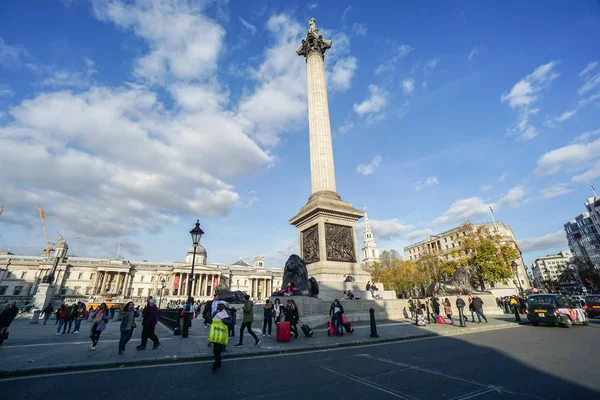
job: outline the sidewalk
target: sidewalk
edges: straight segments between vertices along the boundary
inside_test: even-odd
[[[91,342],[89,338],[91,322],[83,321],[80,334],[55,335],[57,326],[51,319],[46,326],[31,324],[26,320],[15,320],[10,328],[10,337],[0,348],[0,377],[33,374],[37,373],[156,363],[168,363],[186,361],[195,361],[212,358],[212,349],[206,346],[209,329],[204,327],[201,320],[194,320],[188,339],[174,336],[171,331],[161,324],[155,329],[163,345],[159,348],[153,351],[150,340],[146,351],[138,351],[134,348],[140,343],[141,329],[137,328],[123,355],[118,355],[119,325],[118,321],[110,321],[102,335],[95,351],[89,349]],[[255,321],[254,329],[261,341],[260,345],[255,347],[253,338],[246,332],[244,336],[244,348],[235,348],[238,339],[239,325],[236,325],[236,337],[230,338],[227,350],[223,355],[224,360],[229,358],[354,346],[376,343],[405,340],[436,336],[446,336],[520,326],[508,318],[490,318],[488,324],[469,323],[466,328],[449,325],[430,324],[424,327],[418,327],[408,320],[398,321],[377,321],[378,338],[371,338],[369,324],[360,323],[354,324],[355,332],[341,337],[328,337],[324,327],[315,328],[313,338],[306,338],[297,326],[300,334],[299,339],[284,343],[277,343],[274,324],[271,338],[263,337],[259,329],[263,321]]]

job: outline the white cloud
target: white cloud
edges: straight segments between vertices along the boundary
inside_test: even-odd
[[[522,239],[517,241],[519,247],[521,251],[526,252],[540,251],[549,249],[554,248],[567,248],[568,243],[567,241],[565,232],[561,229],[560,231],[539,237],[529,238]]]
[[[248,22],[241,17],[239,17],[239,19],[243,26],[253,35],[255,35],[257,31],[257,30],[256,26],[253,25]]]
[[[372,174],[380,165],[382,160],[382,156],[378,155],[374,157],[374,159],[370,162],[371,163],[358,165],[356,169],[356,172],[365,176]]]
[[[367,114],[376,114],[383,110],[387,106],[389,97],[389,93],[375,85],[369,85],[369,90],[370,94],[369,98],[365,100],[359,104],[354,104],[353,108],[356,113],[360,116]]]
[[[508,191],[508,193],[497,202],[494,207],[498,208],[504,206],[508,206],[512,208],[518,207],[525,194],[525,192],[522,186],[516,186]]]
[[[581,88],[578,89],[578,93],[579,95],[583,95],[588,92],[600,85],[600,73],[597,74],[588,78],[587,78],[584,84]]]
[[[461,199],[454,202],[449,209],[440,216],[434,220],[434,224],[438,223],[455,222],[462,222],[476,218],[479,218],[489,213],[491,206],[495,211],[507,206],[513,208],[518,207],[525,194],[525,192],[522,186],[517,186],[510,189],[508,193],[495,203],[486,203],[482,198],[477,196],[465,199]]]
[[[413,92],[415,88],[415,80],[413,79],[404,79],[402,83],[403,91],[405,95],[411,95]]]
[[[131,4],[109,1],[96,1],[91,4],[94,14],[100,21],[111,22],[121,28],[133,30],[137,36],[147,41],[150,51],[138,59],[135,71],[136,75],[157,84],[165,84],[168,77],[190,80],[210,76],[215,70],[225,34],[225,30],[215,22],[202,14],[206,3],[186,3],[167,1],[159,2],[144,0]]]
[[[437,66],[439,62],[439,60],[437,59],[431,59],[427,61],[426,61],[424,65],[423,70],[424,74],[427,75],[431,73]]]
[[[343,13],[341,18],[343,22],[344,20],[345,22],[345,19],[348,13],[352,8],[353,7],[349,6],[347,7],[346,7]]]
[[[354,123],[351,121],[345,121],[343,125],[339,128],[339,132],[343,134],[345,134],[347,133],[354,127]]]
[[[547,188],[541,189],[539,192],[543,199],[549,199],[574,192],[574,190],[568,187],[568,185],[564,183],[559,183]]]
[[[408,231],[414,227],[411,225],[405,225],[399,222],[397,218],[386,220],[369,220],[370,226],[373,233],[376,238],[380,238],[384,240],[394,237],[400,236]]]
[[[598,157],[600,153],[600,138],[590,143],[581,143],[571,144],[551,151],[544,154],[538,159],[535,174],[538,176],[542,176],[554,174],[560,171],[564,164],[580,164],[591,159],[594,159]]]
[[[472,198],[462,199],[457,201],[452,204],[450,208],[439,217],[434,220],[434,223],[457,222],[463,222],[489,213],[489,208],[490,204],[486,204],[480,197],[470,197]]]
[[[420,191],[427,187],[432,186],[439,184],[439,182],[437,176],[430,176],[424,181],[417,181],[414,185],[414,187],[416,191]]]
[[[426,238],[434,233],[431,229],[420,229],[412,231],[405,236],[409,240],[413,240],[422,238]]]
[[[587,142],[591,137],[595,136],[600,135],[600,129],[595,129],[597,130],[583,132],[574,139],[574,142]]]
[[[555,61],[539,66],[530,74],[516,83],[508,93],[505,92],[501,97],[501,102],[508,102],[511,108],[515,109],[518,114],[518,122],[508,129],[509,135],[516,136],[521,140],[526,140],[534,138],[537,134],[536,128],[530,124],[529,119],[530,115],[534,115],[539,112],[539,108],[530,108],[536,103],[540,96],[541,91],[547,87],[554,80],[560,75],[552,70],[556,65]]]
[[[11,87],[5,84],[0,84],[0,98],[7,97],[11,97],[14,95],[14,91],[11,88]]]
[[[355,57],[348,57],[339,60],[335,63],[329,76],[330,81],[330,85],[333,90],[338,90],[343,91],[348,90],[351,86],[351,82],[357,67],[357,61]]]
[[[353,34],[357,36],[366,36],[367,34],[367,29],[365,25],[360,23],[354,23],[352,27]]]
[[[28,57],[28,53],[24,46],[20,45],[16,45],[12,46],[7,44],[1,36],[0,39],[0,67],[13,68],[20,66],[24,58]]]
[[[378,66],[374,73],[378,75],[388,71],[393,71],[400,60],[409,54],[414,49],[406,44],[404,44],[395,47],[394,51],[394,55],[388,60]]]
[[[468,61],[471,62],[475,56],[479,55],[481,51],[478,47],[474,47],[470,53],[469,53],[468,57]]]
[[[595,62],[590,62],[579,74],[579,76],[583,76],[582,77],[586,75],[594,69],[595,69],[598,64],[598,62],[594,61]]]
[[[318,7],[318,4],[313,3],[309,3],[308,5],[307,3],[307,7],[309,11],[314,9]]]
[[[503,173],[498,179],[499,182],[503,182],[506,178],[508,175],[508,173]]]
[[[491,185],[480,185],[480,190],[483,191],[488,191],[493,189],[493,186]]]

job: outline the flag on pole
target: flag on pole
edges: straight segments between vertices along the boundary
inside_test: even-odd
[[[596,196],[596,192],[594,187],[588,179],[588,184],[589,184],[591,189],[594,194],[594,196]]]
[[[489,206],[490,211],[493,215],[494,212],[491,206]]]

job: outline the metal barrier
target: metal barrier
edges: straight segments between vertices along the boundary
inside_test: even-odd
[[[159,309],[159,321],[172,330],[175,330],[176,328],[180,328],[180,323],[181,313],[183,309],[174,309],[176,310],[168,309]]]

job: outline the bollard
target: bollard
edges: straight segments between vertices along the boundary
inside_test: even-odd
[[[33,314],[32,321],[29,323],[33,324],[37,324],[39,323],[39,319],[41,311],[42,310],[35,310]]]
[[[189,323],[191,315],[191,313],[189,312],[185,312],[184,315],[183,323],[181,329],[181,337],[183,338],[187,338],[189,333]]]
[[[519,314],[518,307],[516,306],[514,306],[515,320],[515,322],[521,322],[521,320]]]
[[[463,307],[459,307],[458,310],[459,310],[460,326],[461,327],[465,327],[466,325],[464,318]]]
[[[370,337],[375,338],[379,337],[379,334],[378,336],[377,331],[375,319],[375,313],[374,315],[375,310],[372,308],[370,308],[370,324],[371,332]]]

